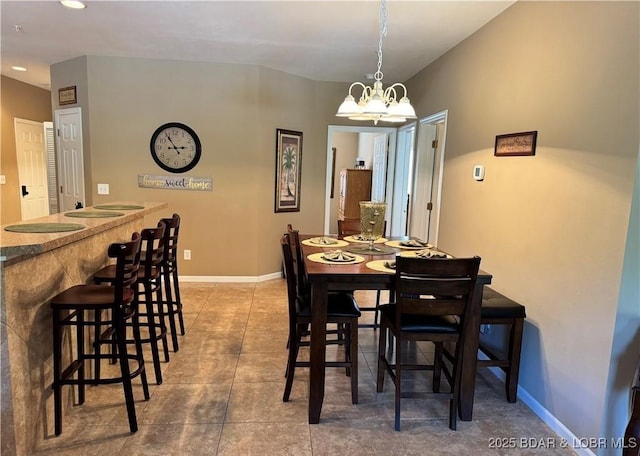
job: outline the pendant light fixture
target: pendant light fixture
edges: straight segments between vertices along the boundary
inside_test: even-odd
[[[387,32],[387,15],[386,0],[381,0],[380,11],[380,34],[379,38],[377,71],[373,76],[375,80],[372,87],[360,82],[355,82],[351,84],[348,95],[338,109],[336,117],[345,117],[353,120],[372,121],[377,125],[378,121],[389,122],[403,122],[409,119],[417,119],[415,111],[407,96],[407,88],[401,83],[395,83],[383,90],[382,81],[383,77],[382,68],[382,51],[383,39]],[[353,87],[359,87],[363,90],[357,103],[352,93]]]

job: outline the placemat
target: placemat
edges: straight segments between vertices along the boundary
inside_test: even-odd
[[[323,258],[326,252],[317,252],[319,253],[310,254],[307,258],[311,261],[324,264],[337,265],[350,265],[360,263],[364,261],[364,257],[357,255],[353,255],[355,260],[347,262],[342,262],[328,261]]]
[[[29,223],[25,224],[11,225],[4,228],[6,231],[22,233],[47,233],[64,232],[80,230],[85,228],[84,225],[72,223]]]
[[[81,218],[102,218],[117,217],[122,216],[125,214],[120,212],[106,211],[80,211],[76,212],[69,212],[64,215],[68,217]]]
[[[392,269],[385,266],[385,264],[389,262],[395,260],[374,260],[366,263],[366,266],[370,269],[382,272],[393,274],[395,274],[395,269]]]
[[[425,246],[416,247],[406,246],[401,245],[400,243],[405,241],[394,240],[385,242],[386,245],[392,247],[402,249],[407,249],[420,250],[433,248],[433,245],[427,243]]]
[[[107,210],[131,210],[144,209],[144,206],[139,205],[135,205],[113,204],[108,204],[106,205],[102,205],[94,206],[94,209]]]
[[[355,236],[359,236],[357,235],[349,235],[351,236],[346,236],[342,239],[351,243],[367,243],[370,241],[361,240]],[[388,239],[382,237],[378,239],[373,243],[384,243],[388,241]]]
[[[300,242],[308,246],[328,248],[334,248],[343,247],[349,245],[349,243],[343,240],[328,237],[324,237],[324,239],[328,239],[336,242],[329,244],[324,244],[317,241],[323,237],[317,237],[315,238],[306,239]]]
[[[420,257],[419,252],[420,254],[420,250],[412,250],[410,251],[404,251],[399,253],[399,256],[413,258]],[[453,258],[451,255],[445,254],[447,259],[448,258]],[[435,251],[433,252],[443,254],[443,252]],[[425,250],[431,250],[429,249],[422,249]]]

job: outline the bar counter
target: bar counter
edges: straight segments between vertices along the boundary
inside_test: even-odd
[[[143,209],[113,210],[124,215],[105,218],[74,218],[58,214],[17,223],[15,225],[30,223],[78,223],[86,227],[76,231],[49,233],[20,233],[5,231],[6,225],[0,226],[0,269],[1,273],[0,340],[1,431],[0,438],[0,454],[6,455],[26,456],[38,448],[38,443],[53,436],[52,357],[52,332],[51,313],[48,303],[53,296],[74,285],[86,283],[93,273],[108,263],[107,250],[109,244],[131,240],[131,234],[144,228],[144,216],[167,207],[167,203],[149,202],[115,202],[110,205],[143,206]],[[70,398],[73,388],[65,388],[64,396]],[[92,211],[93,207],[87,207],[73,212]]]

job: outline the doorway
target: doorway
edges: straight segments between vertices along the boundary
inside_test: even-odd
[[[60,212],[75,209],[78,205],[85,206],[84,164],[83,159],[82,124],[81,108],[55,110],[55,123],[57,131],[59,206]]]
[[[413,191],[410,199],[409,222],[408,235],[428,242],[434,245],[438,246],[438,238],[442,185],[446,131],[448,111],[446,110],[421,119],[418,123],[413,184]]]
[[[49,215],[49,210],[45,139],[45,132],[43,123],[22,119],[14,118],[17,163],[20,191],[21,220],[28,220]]]
[[[335,186],[335,179],[340,173],[340,169],[336,169],[338,164],[343,163],[340,159],[340,148],[334,145],[334,135],[343,133],[380,135],[386,135],[387,137],[385,142],[388,146],[385,169],[378,171],[379,179],[384,179],[385,183],[384,200],[387,204],[386,218],[388,227],[392,209],[393,185],[393,171],[395,164],[395,152],[397,132],[396,128],[387,127],[343,126],[329,125],[328,129],[327,152],[327,159],[324,228],[324,233],[328,234],[337,233],[337,224],[334,228],[332,222],[336,217],[334,213],[332,217],[332,200],[339,198],[339,186]],[[373,158],[373,140],[372,142],[371,158]],[[350,166],[355,166],[355,161]]]

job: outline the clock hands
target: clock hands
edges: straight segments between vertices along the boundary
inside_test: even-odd
[[[171,144],[174,147],[169,146],[168,148],[170,149],[172,148],[177,152],[175,153],[180,154],[179,148],[180,149],[186,149],[186,147],[184,146],[176,147],[171,138],[167,132],[166,136],[168,140]]]

